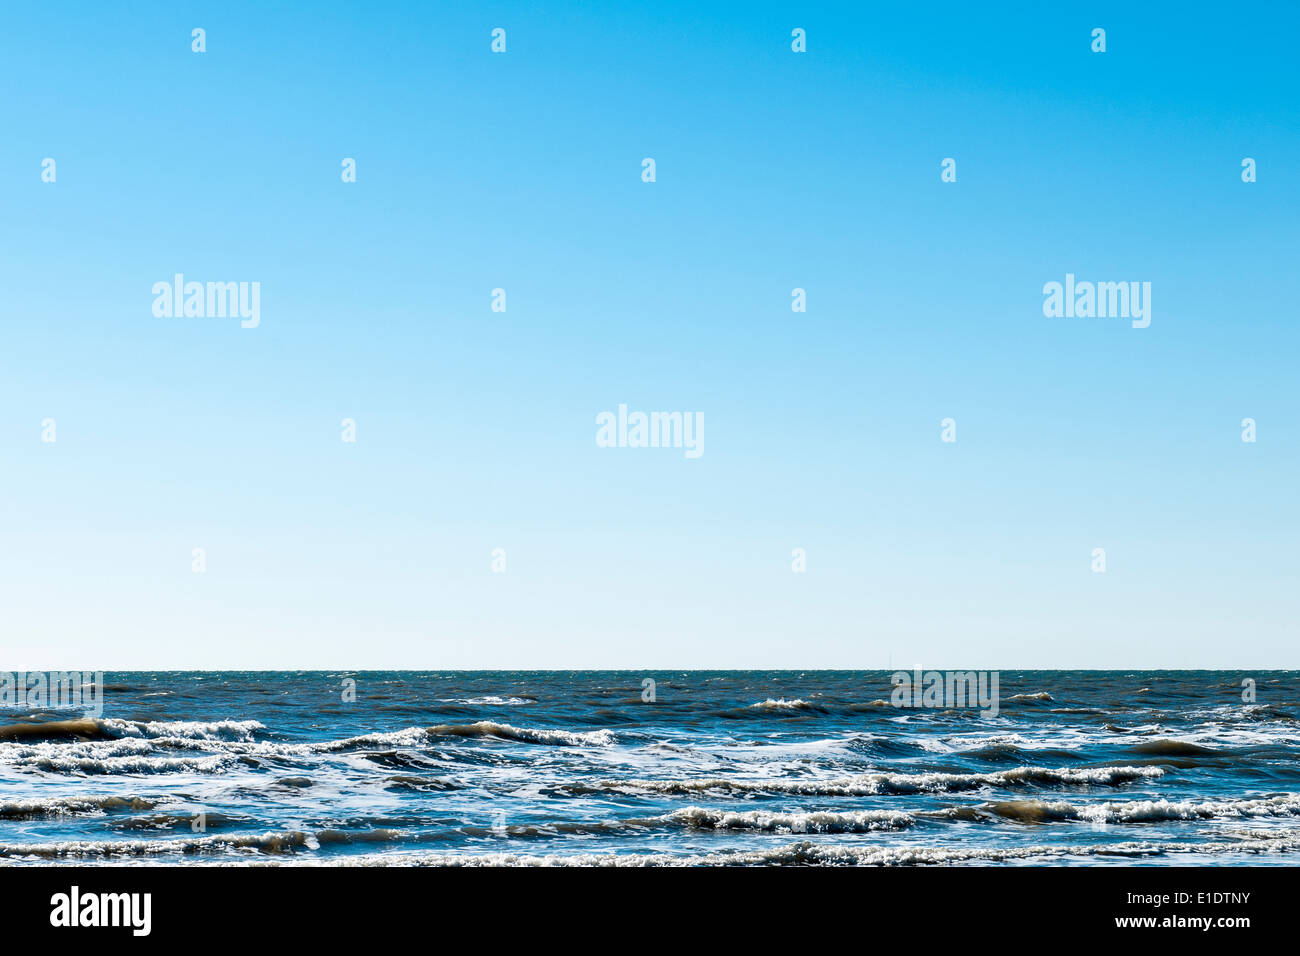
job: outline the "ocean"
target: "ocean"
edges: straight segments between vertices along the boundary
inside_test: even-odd
[[[1300,865],[1300,672],[999,671],[997,713],[971,706],[895,707],[890,671],[646,672],[140,672],[104,674],[102,715],[9,706],[0,712],[0,862],[7,864],[840,865]]]

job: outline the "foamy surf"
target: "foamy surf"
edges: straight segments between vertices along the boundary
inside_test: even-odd
[[[46,843],[0,843],[0,858],[76,859],[91,857],[176,856],[227,851],[243,851],[250,854],[274,854],[318,847],[319,843],[312,834],[294,831],[256,835],[216,836],[144,840],[58,841]]]
[[[663,780],[632,779],[603,781],[599,786],[612,791],[643,791],[665,794],[683,794],[708,792],[814,796],[872,796],[892,794],[942,793],[985,788],[1007,788],[1035,785],[1073,785],[1111,786],[1158,777],[1165,773],[1161,768],[1124,766],[1103,768],[1066,768],[1026,767],[988,773],[972,773],[864,774],[848,778],[808,779],[767,779],[749,780],[722,778]]]
[[[691,806],[673,812],[660,819],[666,823],[704,830],[748,830],[801,833],[817,832],[830,833],[856,833],[880,830],[898,830],[912,826],[915,821],[913,816],[905,812],[882,810],[839,812],[832,811],[796,812],[744,811],[714,809]]]
[[[502,723],[487,721],[481,721],[468,725],[439,725],[427,728],[426,733],[432,736],[449,736],[470,738],[487,737],[526,743],[578,747],[585,746],[606,747],[614,743],[614,734],[607,730],[580,732],[550,729],[521,728]]]
[[[1128,864],[1137,859],[1152,862],[1159,857],[1172,857],[1175,864],[1179,857],[1285,854],[1300,850],[1300,833],[1291,831],[1257,838],[1196,843],[1168,841],[1126,841],[1105,845],[1072,844],[995,848],[912,846],[856,846],[828,845],[805,841],[764,850],[719,852],[704,854],[573,854],[569,855],[405,853],[362,856],[346,861],[347,865],[369,866],[498,867],[690,867],[745,866],[882,866],[985,865],[1012,862],[1056,863],[1113,858],[1115,863]],[[311,865],[319,861],[296,858],[277,862]]]
[[[358,674],[356,700],[340,699],[339,680],[325,674],[138,675],[106,682],[105,716],[73,718],[56,711],[15,712],[0,729],[0,856],[7,863],[159,864],[409,862],[449,865],[899,865],[1103,864],[1136,859],[1154,865],[1300,862],[1292,832],[1300,818],[1300,748],[1292,715],[1300,711],[1300,675],[1258,675],[1266,702],[1241,706],[1222,679],[1193,675],[1002,674],[1005,707],[995,720],[962,708],[900,710],[890,705],[888,673],[656,674],[656,693],[643,700],[640,674]],[[495,719],[505,706],[530,719],[520,724]]]
[[[158,801],[153,798],[107,795],[88,795],[79,797],[57,798],[36,798],[4,801],[0,803],[0,820],[30,820],[71,815],[100,815],[112,811],[135,811],[153,809]]]
[[[1259,817],[1279,817],[1300,816],[1300,796],[1292,794],[1271,797],[1220,801],[1192,801],[1144,800],[1121,802],[1105,802],[1079,805],[1063,801],[1023,800],[994,803],[987,805],[988,811],[1000,817],[1028,823],[1075,820],[1097,823],[1141,823],[1159,821],[1229,820]]]
[[[769,699],[749,705],[748,709],[771,712],[787,712],[807,710],[813,709],[815,705],[800,699],[787,700],[781,697],[780,699]]]

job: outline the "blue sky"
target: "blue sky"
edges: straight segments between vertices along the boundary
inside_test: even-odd
[[[0,646],[11,667],[1225,667],[1297,667],[1297,248],[1300,154],[1292,4],[1234,12],[1193,4],[1018,4],[992,10],[798,5],[491,5],[142,3],[116,8],[87,3],[0,11],[3,332],[0,354]],[[1070,272],[1082,279],[1152,283],[1152,322],[1044,318],[1042,286]],[[596,447],[595,415],[618,407],[701,412],[706,452]],[[151,287],[178,272],[198,281],[260,281],[262,322],[153,316]],[[507,53],[490,52],[492,28],[507,29]],[[342,158],[357,159],[357,183],[340,182]],[[957,159],[957,183],[939,182],[944,157]],[[1258,161],[1258,182],[1241,182],[1242,157]],[[191,573],[192,548],[207,549],[207,573]],[[207,30],[207,53],[190,52],[192,28]],[[792,288],[807,289],[807,313],[790,311]],[[1090,52],[1092,28],[1107,29],[1107,52]],[[1240,441],[1243,417],[1257,420],[1258,442]],[[807,573],[791,573],[792,549],[807,550]],[[507,573],[491,572],[491,549],[506,549]],[[807,30],[807,53],[790,51],[793,28]],[[357,420],[356,444],[339,440],[345,417]],[[656,159],[657,182],[641,182],[642,158]],[[939,441],[945,417],[957,420],[957,442]],[[43,158],[57,160],[57,182],[41,182]],[[1107,573],[1090,570],[1095,547],[1106,548]],[[496,287],[507,289],[507,312],[489,309]],[[56,420],[57,442],[40,441],[45,418]]]

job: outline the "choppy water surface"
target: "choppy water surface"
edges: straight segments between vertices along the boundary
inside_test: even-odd
[[[877,672],[590,672],[108,673],[103,716],[95,720],[64,712],[0,712],[0,863],[274,863],[973,864],[1300,864],[1300,675],[1295,672],[1001,672],[1001,712],[993,718],[974,710],[902,710],[889,706],[889,673]],[[1241,679],[1255,679],[1257,702],[1243,703]],[[645,677],[657,681],[655,703],[641,700]],[[356,680],[356,702],[342,700],[346,678]]]

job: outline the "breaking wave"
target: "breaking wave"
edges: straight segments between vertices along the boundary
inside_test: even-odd
[[[996,816],[1024,823],[1076,820],[1099,823],[1137,823],[1161,821],[1200,820],[1300,816],[1300,795],[1288,794],[1275,797],[1218,801],[1187,801],[1153,800],[1099,803],[1078,805],[1060,801],[1022,800],[989,804],[987,809]]]
[[[645,780],[635,779],[602,782],[597,790],[631,792],[640,791],[664,794],[685,794],[706,792],[814,796],[861,796],[953,792],[989,787],[1008,788],[1036,785],[1080,785],[1113,786],[1160,776],[1165,772],[1161,768],[1124,766],[1100,768],[1064,768],[1024,767],[987,773],[877,773],[845,778],[817,779],[770,779],[744,780],[724,778],[703,778],[672,780]],[[580,784],[573,789],[584,792]]]
[[[838,812],[824,811],[801,813],[793,812],[741,811],[709,809],[692,806],[675,811],[660,818],[663,822],[695,829],[716,830],[748,830],[803,833],[813,832],[832,833],[846,833],[904,829],[913,825],[916,818],[905,812],[878,810]]]
[[[1290,853],[1300,848],[1300,831],[1289,830],[1271,834],[1243,834],[1238,840],[1197,843],[1174,841],[1129,841],[1109,844],[1003,847],[870,846],[826,844],[805,841],[771,849],[748,851],[728,851],[705,854],[633,854],[529,855],[499,853],[478,855],[401,853],[359,857],[344,861],[344,865],[372,866],[399,865],[453,867],[683,867],[718,866],[867,866],[984,865],[1016,861],[1061,862],[1112,857],[1124,860],[1169,856]],[[293,863],[312,863],[317,861],[294,859]]]
[[[607,730],[576,732],[548,729],[519,728],[506,724],[487,721],[480,721],[470,725],[439,725],[427,728],[426,733],[432,736],[449,736],[473,738],[480,737],[492,737],[526,743],[566,746],[608,746],[614,743],[614,734]]]

